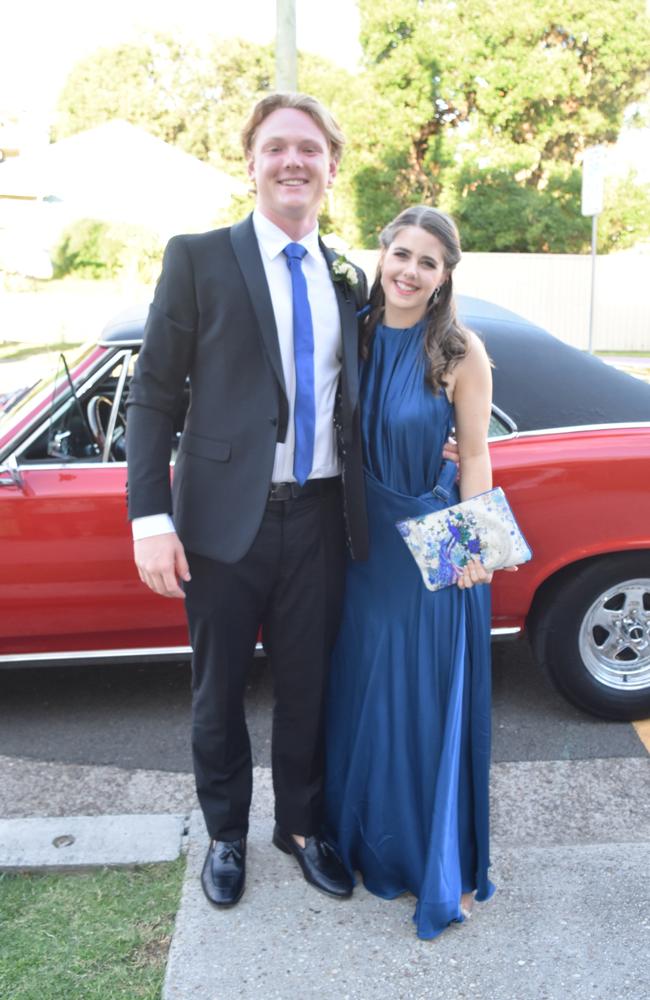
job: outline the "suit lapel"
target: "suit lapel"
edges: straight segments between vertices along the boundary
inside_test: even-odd
[[[358,399],[359,386],[358,377],[358,329],[357,308],[353,290],[343,281],[335,281],[332,276],[341,322],[343,361],[343,387],[348,399],[350,413],[354,412]],[[338,255],[319,240],[320,246],[331,272],[332,263]]]
[[[274,372],[282,391],[286,395],[286,391],[277,331],[271,298],[251,215],[247,218],[231,227],[230,233],[233,250],[243,276],[258,323],[263,341]]]
[[[256,316],[267,355],[282,391],[286,398],[286,391],[277,331],[269,289],[251,216],[231,227],[230,236],[234,254],[237,260]],[[333,281],[340,317],[342,337],[343,371],[343,386],[351,413],[358,402],[359,385],[358,378],[358,326],[356,302],[353,292],[345,282]],[[319,240],[320,247],[330,269],[337,255]]]

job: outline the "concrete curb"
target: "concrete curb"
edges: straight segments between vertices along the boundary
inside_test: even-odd
[[[0,872],[43,872],[79,870],[98,867],[116,867],[172,861],[179,857],[187,827],[187,816],[179,814],[131,814],[125,815],[17,818],[0,820]]]

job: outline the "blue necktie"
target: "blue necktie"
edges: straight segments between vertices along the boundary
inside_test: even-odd
[[[294,476],[299,484],[303,486],[309,475],[313,462],[315,427],[314,356],[313,327],[306,282],[302,269],[302,259],[308,251],[301,244],[291,242],[282,251],[287,256],[287,263],[291,273],[293,313],[293,333],[296,385],[294,412],[295,441],[294,462]]]

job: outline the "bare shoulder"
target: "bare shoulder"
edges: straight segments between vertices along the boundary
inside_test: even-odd
[[[490,368],[490,361],[484,344],[482,340],[474,331],[468,330],[467,332],[469,341],[467,353],[461,360],[458,367],[462,367],[471,370],[483,371]]]
[[[471,330],[467,330],[468,342],[468,348],[466,354],[461,359],[447,378],[447,394],[452,402],[455,395],[459,390],[469,387],[473,388],[478,385],[491,384],[491,364],[483,342],[479,336]]]

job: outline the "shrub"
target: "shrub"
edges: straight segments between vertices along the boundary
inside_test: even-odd
[[[53,253],[52,260],[55,279],[71,274],[95,280],[110,279],[129,274],[145,281],[151,281],[159,271],[163,249],[161,242],[153,232],[140,226],[117,223],[109,223],[96,219],[86,218],[73,223],[64,230]]]

